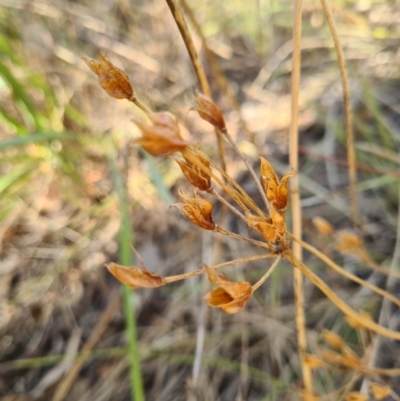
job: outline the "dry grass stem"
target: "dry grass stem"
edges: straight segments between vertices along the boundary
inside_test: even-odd
[[[351,214],[353,223],[357,228],[358,224],[356,182],[357,184],[357,169],[355,157],[354,136],[350,98],[350,90],[344,56],[331,8],[328,0],[321,0],[321,4],[327,21],[334,44],[338,59],[343,91],[343,97],[346,121],[347,143],[347,154],[349,169],[349,186],[350,198]]]
[[[293,28],[293,43],[292,66],[291,91],[291,118],[289,134],[289,162],[293,171],[298,171],[299,164],[298,161],[299,154],[298,149],[298,117],[299,107],[298,107],[300,83],[301,61],[302,12],[302,0],[296,0],[294,3]],[[303,280],[302,273],[299,269],[294,269],[294,276],[295,301],[296,313],[296,320],[300,359],[302,367],[302,373],[305,390],[310,393],[313,391],[312,372],[305,360],[305,356],[307,348],[305,313],[304,308]],[[292,207],[292,222],[294,235],[298,238],[302,238],[301,210],[298,175],[291,180],[290,188]],[[293,254],[298,260],[302,261],[302,251],[300,245],[295,243],[293,246]]]
[[[281,256],[278,256],[275,260],[271,266],[268,270],[259,281],[252,286],[252,289],[253,293],[264,283],[275,270],[279,263],[281,259]]]

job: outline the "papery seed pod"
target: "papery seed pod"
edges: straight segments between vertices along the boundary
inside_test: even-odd
[[[353,351],[349,348],[347,347],[342,351],[343,357],[342,364],[347,367],[354,369],[360,368],[362,366],[362,362],[359,356]]]
[[[334,227],[326,220],[318,216],[317,216],[313,218],[313,223],[320,233],[326,235],[332,235],[334,232]]]
[[[181,210],[185,217],[191,221],[198,226],[206,230],[214,230],[216,227],[212,217],[212,203],[206,200],[201,198],[195,190],[195,197],[193,198],[186,195],[183,192],[179,191],[179,195],[187,202],[183,204],[174,204],[170,207],[176,207]]]
[[[252,288],[250,283],[246,282],[230,282],[226,277],[216,274],[213,268],[206,266],[205,267],[210,282],[218,286],[219,287],[207,293],[203,298],[209,306],[221,309],[227,313],[233,314],[242,311],[252,294]]]
[[[304,362],[306,366],[313,370],[323,365],[323,360],[319,357],[315,355],[311,354],[305,354],[304,358]]]
[[[263,237],[266,242],[273,243],[279,240],[280,236],[276,228],[273,224],[271,219],[266,217],[253,216],[249,213],[246,213],[246,217],[248,226],[257,230]]]
[[[275,228],[277,232],[281,237],[285,234],[286,230],[286,226],[285,221],[281,214],[278,211],[276,207],[276,203],[272,201],[271,206],[271,214],[272,224]]]
[[[282,212],[286,209],[288,201],[288,196],[289,192],[287,187],[288,181],[288,179],[292,176],[297,174],[293,171],[285,173],[285,174],[280,182],[278,187],[276,191],[276,195],[275,206],[278,211]]]
[[[126,267],[112,262],[107,264],[106,265],[107,269],[122,283],[128,286],[135,288],[153,288],[163,286],[165,282],[163,277],[149,271],[144,268],[146,267],[140,268],[134,266]]]
[[[268,200],[272,201],[276,201],[276,193],[279,182],[278,178],[271,164],[264,158],[260,157],[261,164],[260,167],[260,172],[261,180],[265,190],[266,195]]]
[[[152,125],[135,120],[136,125],[139,127],[142,133],[142,137],[135,140],[132,142],[139,144],[149,153],[154,156],[165,156],[177,151],[183,151],[189,144],[181,137],[179,127],[175,119],[167,113],[156,113],[149,116],[153,124]]]
[[[198,107],[190,109],[197,111],[200,117],[211,124],[220,131],[226,130],[225,122],[221,111],[213,102],[210,98],[200,93],[197,93],[195,99]]]
[[[191,164],[183,153],[183,157],[185,158],[186,162],[175,158],[173,158],[178,164],[189,183],[201,191],[208,191],[211,187],[211,177],[200,168],[196,165]],[[199,162],[209,169],[210,164],[209,161],[200,155],[198,155],[197,158]]]
[[[342,365],[343,359],[342,355],[337,352],[333,351],[329,349],[321,349],[321,355],[324,360],[325,361],[333,365]]]
[[[362,241],[360,237],[355,234],[348,231],[341,231],[337,233],[337,237],[336,248],[339,252],[346,253],[351,253],[356,250],[360,249],[362,245]]]
[[[342,338],[337,334],[332,331],[328,330],[324,330],[322,334],[322,336],[325,342],[326,342],[334,348],[340,349],[344,349],[345,348],[345,344]]]
[[[129,78],[125,72],[113,65],[109,59],[102,53],[99,53],[99,61],[85,57],[81,58],[98,77],[101,87],[112,97],[119,99],[133,99],[134,92],[129,81]]]

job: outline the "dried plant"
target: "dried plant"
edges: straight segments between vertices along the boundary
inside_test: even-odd
[[[176,119],[167,113],[154,113],[136,99],[127,75],[111,63],[104,54],[100,54],[99,61],[84,59],[99,79],[101,85],[110,96],[132,102],[145,112],[148,122],[134,120],[143,137],[132,141],[154,156],[166,156],[179,153],[183,158],[171,157],[176,161],[188,183],[193,187],[193,195],[188,195],[180,190],[179,194],[184,202],[171,205],[180,210],[185,217],[200,228],[240,241],[250,243],[256,248],[264,250],[262,254],[230,261],[219,265],[207,266],[199,270],[174,276],[162,277],[147,270],[140,258],[141,267],[128,267],[111,263],[107,264],[108,270],[121,282],[132,287],[158,287],[205,273],[211,284],[217,287],[204,295],[204,301],[210,306],[231,314],[241,312],[254,293],[269,277],[281,260],[286,260],[301,274],[307,278],[316,286],[345,314],[350,325],[358,330],[366,330],[400,341],[400,334],[377,324],[367,313],[355,311],[344,301],[302,261],[298,254],[292,251],[292,241],[318,258],[328,266],[343,276],[360,284],[400,306],[400,300],[384,290],[346,271],[327,256],[288,231],[286,216],[289,195],[288,182],[297,172],[289,171],[280,179],[270,161],[260,157],[259,178],[255,173],[234,142],[226,127],[224,116],[220,109],[208,96],[198,93],[195,98],[197,106],[193,108],[203,120],[208,122],[227,139],[237,154],[245,163],[256,182],[265,204],[263,208],[259,207],[248,193],[221,167],[200,150],[199,146],[186,141],[181,137]],[[359,356],[346,345],[342,338],[332,332],[325,331],[323,335],[324,342],[332,348],[322,348],[319,356],[304,353],[302,360],[304,369],[311,371],[328,365],[351,368],[366,374],[365,364]],[[315,225],[322,234],[332,238],[338,252],[350,254],[383,273],[392,273],[375,263],[364,246],[358,234],[343,232],[336,233],[333,227],[326,221],[315,217]],[[226,277],[216,273],[216,269],[269,257],[274,260],[259,281],[253,284],[247,281],[233,282]],[[263,242],[241,236],[218,225],[213,216],[214,205],[207,197],[219,202],[233,214],[262,236]],[[313,391],[311,379],[303,394],[303,399],[320,399]],[[386,388],[377,384],[372,391],[379,397],[386,394]],[[347,399],[363,399],[363,395],[354,392],[348,394]]]

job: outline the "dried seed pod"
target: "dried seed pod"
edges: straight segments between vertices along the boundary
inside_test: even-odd
[[[249,213],[246,213],[246,217],[248,226],[257,230],[262,235],[266,242],[273,243],[279,240],[280,236],[278,232],[271,219],[267,217],[254,216]]]
[[[190,109],[197,111],[200,117],[211,124],[217,129],[221,131],[226,130],[225,122],[221,111],[213,102],[210,98],[200,93],[197,93],[195,99],[198,107]]]
[[[360,250],[362,245],[362,241],[360,237],[355,234],[348,231],[341,231],[337,233],[337,237],[336,248],[339,252],[346,253],[353,253],[353,251],[358,251]]]
[[[285,210],[287,206],[288,200],[288,196],[289,192],[287,187],[288,179],[292,176],[296,174],[294,171],[292,171],[285,173],[285,174],[280,182],[279,186],[277,187],[276,194],[275,206],[277,210],[281,212]]]
[[[322,336],[325,342],[326,342],[334,348],[340,349],[341,350],[345,348],[345,344],[342,338],[337,334],[332,331],[328,330],[324,330],[322,334]]]
[[[179,127],[175,119],[167,113],[156,113],[149,116],[153,124],[152,125],[135,120],[136,125],[140,128],[143,136],[135,140],[134,143],[140,144],[147,152],[154,156],[165,156],[177,151],[183,151],[189,144],[181,137]]]
[[[312,370],[317,368],[323,365],[323,360],[319,357],[315,355],[311,354],[305,354],[304,361],[305,364]]]
[[[211,187],[211,177],[200,168],[196,165],[192,164],[185,156],[183,153],[183,157],[185,158],[186,162],[175,158],[173,158],[178,164],[189,183],[201,191],[208,191]],[[199,152],[196,156],[198,160],[202,165],[208,169],[210,168],[210,162],[204,157]]]
[[[195,197],[193,198],[186,195],[181,191],[179,191],[179,195],[187,202],[183,204],[175,204],[170,207],[176,207],[182,211],[186,218],[187,218],[195,224],[200,227],[206,230],[214,230],[216,226],[213,221],[212,214],[212,203],[200,197],[195,189]]]
[[[205,266],[206,271],[210,282],[218,286],[219,287],[207,293],[203,298],[209,306],[221,309],[227,313],[233,314],[242,311],[252,294],[252,288],[250,283],[246,282],[231,282],[224,276],[216,274],[212,268]]]
[[[326,235],[332,235],[334,232],[334,228],[328,221],[321,217],[317,216],[313,218],[313,223],[320,233]]]
[[[346,401],[368,401],[368,395],[360,394],[362,393],[358,392],[354,391],[349,393],[346,398]]]
[[[342,355],[336,352],[329,349],[321,349],[321,355],[324,360],[329,363],[333,365],[342,365],[343,361],[343,359]]]
[[[129,81],[129,78],[125,72],[113,65],[109,59],[103,53],[99,53],[99,61],[85,57],[81,58],[98,77],[101,87],[112,97],[119,99],[132,99],[134,95],[134,92]]]
[[[165,283],[163,277],[149,271],[145,267],[139,268],[134,266],[130,267],[126,267],[112,262],[107,264],[106,265],[107,269],[122,283],[128,286],[135,288],[153,288],[163,286]]]

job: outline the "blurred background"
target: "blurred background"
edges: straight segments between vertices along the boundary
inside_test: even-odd
[[[105,270],[104,263],[120,261],[119,238],[129,238],[151,271],[164,276],[197,270],[202,263],[214,264],[258,253],[253,247],[204,233],[169,206],[178,201],[177,190],[188,187],[178,166],[168,158],[152,158],[130,143],[140,134],[131,119],[144,117],[130,102],[109,98],[81,57],[96,57],[101,50],[129,76],[138,97],[154,111],[170,111],[180,120],[182,135],[218,162],[214,129],[190,110],[198,84],[180,34],[164,0],[112,0],[92,2],[83,0],[0,0],[0,396],[7,401],[46,400],[103,401],[132,399],[125,316],[119,298],[122,286]],[[302,386],[293,303],[292,266],[282,262],[266,284],[255,294],[242,313],[231,316],[205,306],[202,297],[211,288],[205,278],[199,277],[152,290],[143,288],[130,293],[127,301],[135,310],[144,387],[147,400],[298,400]],[[288,169],[288,129],[290,121],[292,1],[259,0],[222,2],[185,0],[181,3],[217,103],[238,146],[258,171],[258,155],[268,159],[281,177]],[[333,0],[332,5],[349,71],[356,138],[359,213],[369,253],[378,264],[398,267],[399,250],[395,243],[398,235],[400,110],[400,5],[399,1]],[[397,281],[372,271],[357,259],[337,253],[331,238],[321,236],[311,222],[314,217],[323,216],[337,229],[350,229],[345,131],[340,78],[333,43],[318,1],[304,2],[299,130],[304,238],[353,273],[396,294]],[[363,362],[387,367],[399,367],[397,344],[383,341],[372,356],[360,333],[349,325],[339,311],[309,283],[305,286],[309,351],[318,355],[321,331],[326,327],[340,334]],[[384,306],[379,298],[327,270],[321,262],[306,254],[307,265],[320,275],[350,306],[367,311],[373,318],[398,330],[398,311]],[[366,378],[354,369],[326,366],[315,372],[315,387],[324,400],[346,399],[350,391],[365,390]],[[241,161],[226,144],[227,170],[258,203],[258,194]],[[235,266],[223,271],[231,280],[257,281],[270,264],[264,260]],[[247,237],[247,226],[230,215],[220,221],[219,207],[215,207],[214,221]],[[392,389],[389,399],[400,400],[397,378],[374,378]],[[79,368],[74,362],[74,355],[87,351]],[[122,209],[128,212],[120,237]],[[137,263],[130,250],[131,265]]]

